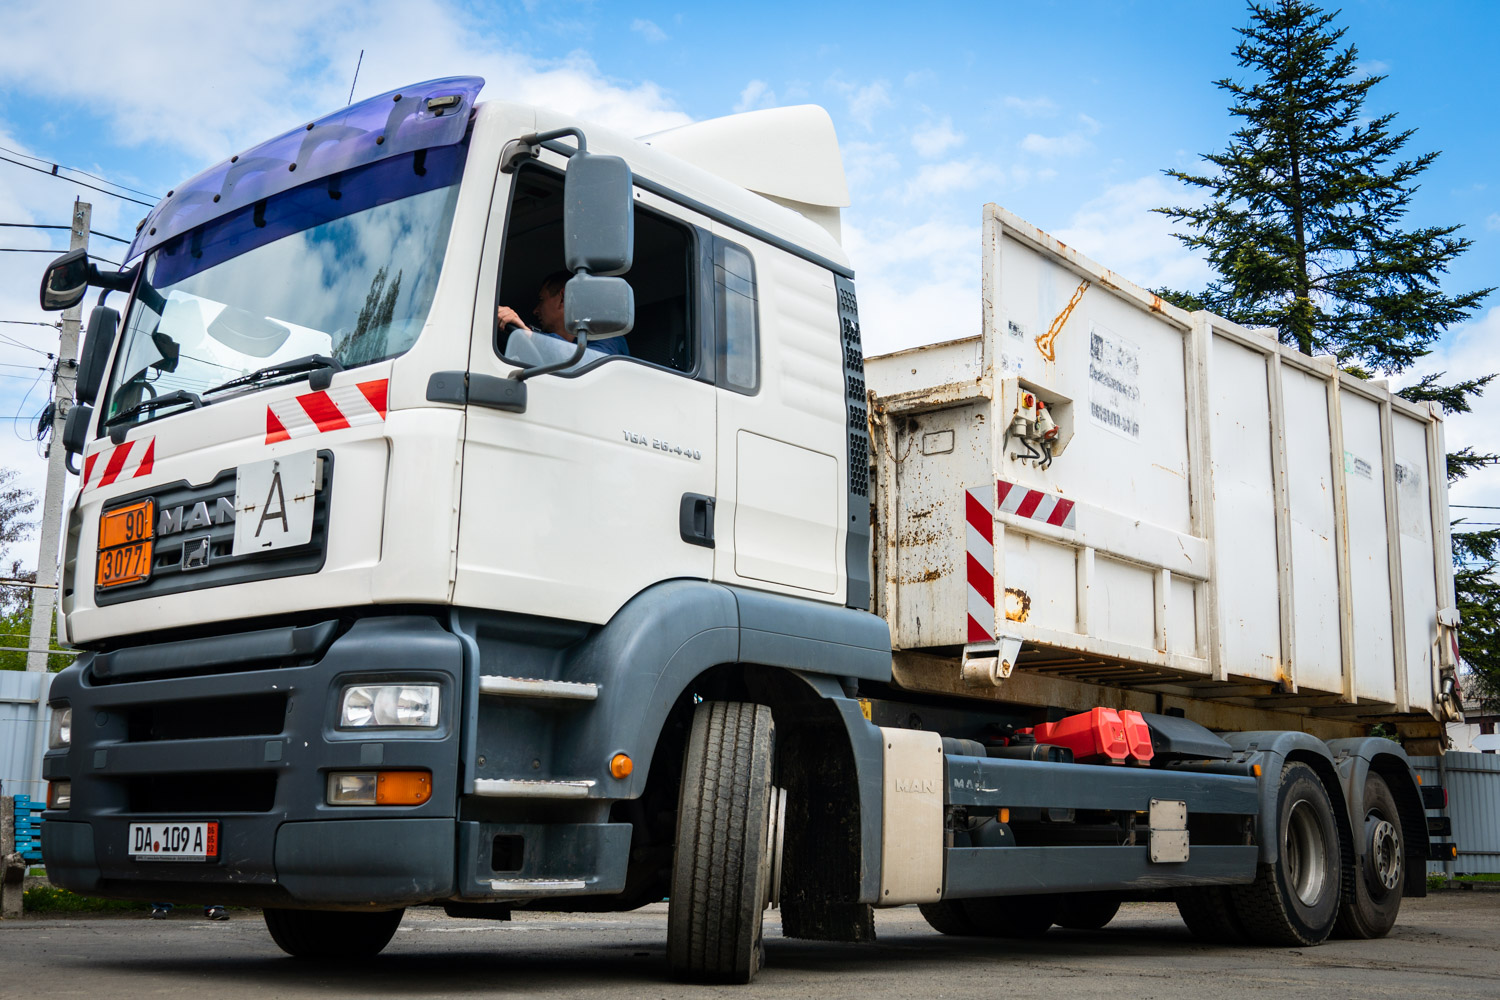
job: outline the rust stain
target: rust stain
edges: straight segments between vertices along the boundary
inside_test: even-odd
[[[934,568],[913,576],[899,578],[898,583],[907,585],[929,583],[941,579],[944,573],[941,569]]]
[[[1163,312],[1163,300],[1158,296],[1152,293],[1150,307],[1151,311],[1160,313]]]
[[[1009,588],[1005,589],[1005,611],[1007,620],[1021,622],[1027,621],[1031,607],[1031,598],[1029,594],[1019,588]]]
[[[1074,309],[1089,286],[1089,280],[1083,280],[1064,308],[1053,320],[1046,331],[1035,339],[1036,346],[1046,361],[1052,362],[1056,360],[1055,349],[1055,342]]]

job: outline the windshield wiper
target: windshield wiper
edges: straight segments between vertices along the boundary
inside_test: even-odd
[[[238,387],[255,384],[269,379],[298,374],[311,371],[309,386],[316,390],[326,389],[331,382],[332,375],[345,370],[344,366],[334,358],[322,355],[309,355],[304,357],[265,367],[213,387],[203,392],[205,396]]]
[[[111,433],[111,440],[116,444],[120,444],[128,428],[119,425],[130,418],[165,406],[179,404],[190,404],[189,409],[196,409],[204,405],[199,395],[185,390],[175,390],[168,393],[145,400],[110,417],[104,423],[104,427],[109,428]]]

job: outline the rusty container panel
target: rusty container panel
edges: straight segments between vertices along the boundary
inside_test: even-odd
[[[1394,717],[1420,738],[1455,711],[1445,696],[1454,673],[1452,589],[1440,419],[1430,407],[1407,404],[1381,384],[1352,379],[1327,358],[1310,358],[1278,345],[1274,335],[1171,306],[994,205],[984,208],[982,335],[867,359],[874,436],[877,608],[891,623],[902,682],[949,694],[964,693],[950,675],[912,681],[921,670],[1021,643],[1009,691],[1017,701],[1076,696],[1086,684],[1283,714],[1278,719],[1322,718],[1324,728]],[[976,697],[1005,698],[1008,678],[996,677],[1000,690],[974,692]]]

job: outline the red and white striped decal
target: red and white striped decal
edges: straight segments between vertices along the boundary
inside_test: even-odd
[[[967,562],[967,643],[995,642],[996,614],[995,610],[994,549],[994,519],[993,492],[988,486],[966,490],[965,507]]]
[[[81,490],[109,486],[117,481],[147,476],[153,471],[154,465],[154,437],[125,441],[117,446],[107,445],[85,458]]]
[[[1071,530],[1076,530],[1076,502],[1049,493],[1028,488],[999,479],[997,483],[997,507],[1000,512],[1021,518],[1037,520],[1055,526]]]
[[[358,425],[383,422],[387,415],[387,379],[381,379],[344,385],[300,395],[268,404],[266,415],[266,444],[338,430]]]

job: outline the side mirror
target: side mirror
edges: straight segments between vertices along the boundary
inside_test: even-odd
[[[564,198],[564,245],[565,265],[570,272],[586,271],[596,275],[619,275],[629,270],[633,261],[633,201],[632,174],[628,163],[620,157],[593,154],[580,150],[569,159],[566,170]]]
[[[62,441],[68,460],[67,464],[69,471],[78,474],[78,470],[72,467],[71,456],[82,452],[87,444],[87,435],[94,409],[86,403],[78,403],[69,409],[65,419]]]
[[[43,273],[40,291],[40,308],[46,311],[61,311],[69,308],[81,301],[86,291],[90,276],[91,266],[85,250],[77,249],[68,252],[55,259]]]
[[[566,328],[576,337],[584,331],[590,341],[624,335],[633,328],[634,314],[633,288],[621,277],[602,277],[581,273],[567,281],[564,292],[564,321]]]
[[[80,402],[90,404],[95,401],[104,376],[106,364],[117,333],[119,313],[110,307],[101,305],[94,308],[90,316],[78,368],[75,395]]]

